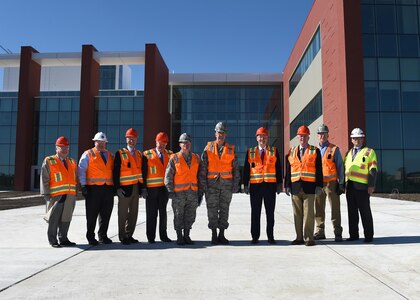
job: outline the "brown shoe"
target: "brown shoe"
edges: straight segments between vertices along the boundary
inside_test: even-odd
[[[326,237],[324,233],[318,233],[318,232],[314,234],[314,240],[322,240],[326,239]]]
[[[293,240],[291,243],[291,245],[300,245],[304,244],[304,241],[302,240]]]
[[[306,241],[305,244],[305,246],[315,246],[315,242],[311,240],[310,241]]]

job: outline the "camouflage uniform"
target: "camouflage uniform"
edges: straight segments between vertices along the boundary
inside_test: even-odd
[[[227,229],[229,225],[228,220],[230,203],[232,198],[232,193],[236,193],[239,190],[240,174],[239,166],[236,154],[232,163],[232,179],[225,179],[218,176],[216,178],[212,179],[207,178],[208,168],[208,164],[207,145],[201,156],[202,161],[199,172],[199,178],[200,190],[205,192],[209,223],[208,222],[208,227],[213,230],[218,228],[223,230]],[[219,157],[221,157],[224,147],[222,146],[218,148]]]
[[[196,210],[198,206],[198,192],[190,189],[186,191],[174,192],[174,177],[176,169],[174,160],[178,158],[173,155],[170,159],[165,173],[165,177],[164,182],[167,189],[170,195],[172,195],[172,204],[174,215],[174,226],[175,230],[191,229],[192,225],[195,221],[196,215]],[[197,161],[200,162],[200,159],[198,155],[190,152],[188,156],[182,155],[185,159],[188,166],[191,166],[192,155],[196,155]]]

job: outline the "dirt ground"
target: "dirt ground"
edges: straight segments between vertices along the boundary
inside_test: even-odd
[[[0,210],[4,210],[18,208],[40,205],[46,204],[44,198],[40,196],[38,192],[24,192],[8,191],[0,192]],[[411,201],[420,202],[420,194],[391,194],[375,193],[374,196],[378,197],[389,198],[399,200],[404,200]],[[9,198],[23,197],[27,197],[30,196],[30,198],[11,199]],[[78,195],[77,199],[83,199],[82,195]]]

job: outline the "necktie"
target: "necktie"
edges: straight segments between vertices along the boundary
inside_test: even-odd
[[[107,163],[107,158],[105,152],[100,152],[102,158],[105,164]]]
[[[66,169],[68,169],[68,167],[66,159],[65,160],[64,158],[63,163]]]
[[[261,159],[262,163],[264,163],[265,151],[265,149],[262,149],[261,152]]]
[[[300,148],[300,158],[302,158],[304,154],[305,149],[303,148],[304,147]]]
[[[358,149],[357,148],[353,148],[352,161],[353,161],[358,151]]]
[[[163,154],[159,152],[159,156],[160,160],[162,162],[162,166],[164,163],[164,159]]]

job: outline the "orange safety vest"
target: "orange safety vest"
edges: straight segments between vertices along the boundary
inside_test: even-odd
[[[276,147],[267,147],[265,154],[264,162],[261,161],[260,151],[258,147],[253,148],[248,148],[248,161],[251,167],[250,170],[250,183],[255,184],[259,183],[266,182],[276,183],[276,166],[275,168],[277,158],[276,157]]]
[[[194,191],[198,191],[198,181],[197,176],[198,178],[199,159],[197,154],[192,153],[192,160],[189,168],[181,152],[179,152],[173,155],[176,171],[174,177],[174,191],[176,192],[185,191],[190,189]]]
[[[148,168],[147,177],[147,186],[148,188],[164,186],[164,177],[167,165],[169,161],[169,156],[174,153],[170,150],[165,149],[164,156],[164,163],[163,165],[155,149],[151,149],[143,152],[147,159]]]
[[[215,179],[219,177],[219,176],[224,179],[233,179],[232,170],[232,163],[234,159],[235,155],[234,150],[234,145],[230,145],[225,143],[223,151],[220,157],[218,152],[217,143],[214,141],[207,143],[206,149],[208,160],[208,167],[207,178],[211,179]]]
[[[95,148],[91,148],[93,149],[88,150],[89,160],[86,176],[86,185],[113,185],[113,180],[112,170],[113,172],[114,159],[111,153],[106,149],[107,157],[107,163],[105,164],[102,158],[100,152]]]
[[[325,151],[323,158],[322,156],[323,176],[323,182],[325,183],[333,181],[337,181],[338,177],[336,166],[334,159],[335,152],[337,148],[337,146],[330,143]]]
[[[291,181],[295,182],[300,180],[308,182],[316,182],[316,148],[310,144],[305,150],[303,157],[302,156],[300,161],[298,155],[299,148],[298,146],[290,148],[289,153],[288,159],[291,166]]]
[[[66,194],[76,195],[76,173],[77,167],[76,163],[73,159],[69,158],[66,159],[67,164],[68,168],[66,169],[62,161],[55,155],[46,158],[50,171],[50,181],[49,179],[50,195],[53,197]]]
[[[138,150],[135,151],[135,157],[133,157],[128,149],[124,148],[118,151],[120,154],[121,159],[120,174],[120,186],[124,186],[137,184],[138,182],[143,183],[142,166],[142,153]]]

